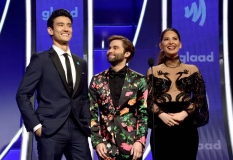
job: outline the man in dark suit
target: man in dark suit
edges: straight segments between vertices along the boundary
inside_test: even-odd
[[[87,72],[87,65],[86,61],[71,53],[68,44],[72,36],[72,17],[69,12],[63,9],[58,9],[53,12],[47,22],[47,30],[53,41],[53,45],[49,50],[39,53],[33,54],[29,65],[18,89],[16,98],[26,129],[35,133],[37,141],[39,160],[60,160],[63,154],[64,154],[67,160],[91,160],[91,155],[88,143],[88,137],[90,134],[90,106],[88,95]],[[34,110],[30,99],[33,95],[36,90],[38,106],[36,110]]]

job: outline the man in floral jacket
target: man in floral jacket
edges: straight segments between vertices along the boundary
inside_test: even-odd
[[[145,147],[148,124],[147,101],[147,97],[148,93],[146,81],[144,76],[130,69],[126,64],[126,63],[130,61],[134,55],[134,47],[131,41],[122,36],[114,35],[108,38],[109,46],[107,53],[108,62],[112,65],[110,68],[94,76],[91,81],[89,89],[89,94],[91,105],[91,132],[92,130],[91,138],[92,144],[97,153],[98,157],[101,159],[138,159],[142,159],[143,149]]]

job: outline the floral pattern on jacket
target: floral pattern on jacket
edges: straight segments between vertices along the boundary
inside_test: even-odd
[[[128,68],[125,78],[120,97],[118,106],[114,107],[112,98],[110,93],[109,82],[109,70],[106,70],[94,76],[91,81],[89,88],[89,96],[91,104],[91,109],[90,107],[91,115],[91,138],[92,144],[94,148],[100,143],[104,143],[108,151],[108,154],[111,158],[117,155],[121,155],[124,159],[130,156],[130,151],[135,141],[142,143],[145,147],[148,124],[147,101],[148,93],[146,79],[144,76]]]

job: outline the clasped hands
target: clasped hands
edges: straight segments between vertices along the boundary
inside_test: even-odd
[[[142,156],[142,152],[143,148],[142,144],[139,142],[135,142],[132,147],[130,154],[131,155],[133,156],[132,160],[136,160]],[[104,143],[100,143],[96,146],[96,150],[99,156],[105,160],[111,159],[111,158],[107,156],[107,151],[106,147]]]
[[[160,114],[159,115],[158,117],[166,124],[171,127],[172,126],[179,125],[188,115],[186,111],[180,111],[182,112],[174,113],[164,113],[164,112]]]

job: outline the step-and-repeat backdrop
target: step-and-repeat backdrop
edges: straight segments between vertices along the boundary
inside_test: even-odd
[[[172,26],[179,30],[180,32],[183,45],[180,54],[181,59],[184,63],[188,63],[197,65],[201,72],[206,83],[206,87],[208,99],[210,114],[210,119],[209,124],[199,129],[200,143],[199,145],[198,160],[229,160],[228,151],[226,141],[226,137],[224,125],[224,119],[222,101],[221,91],[220,76],[219,48],[220,44],[219,37],[219,23],[219,1],[199,0],[180,0],[178,1],[172,1]]]

